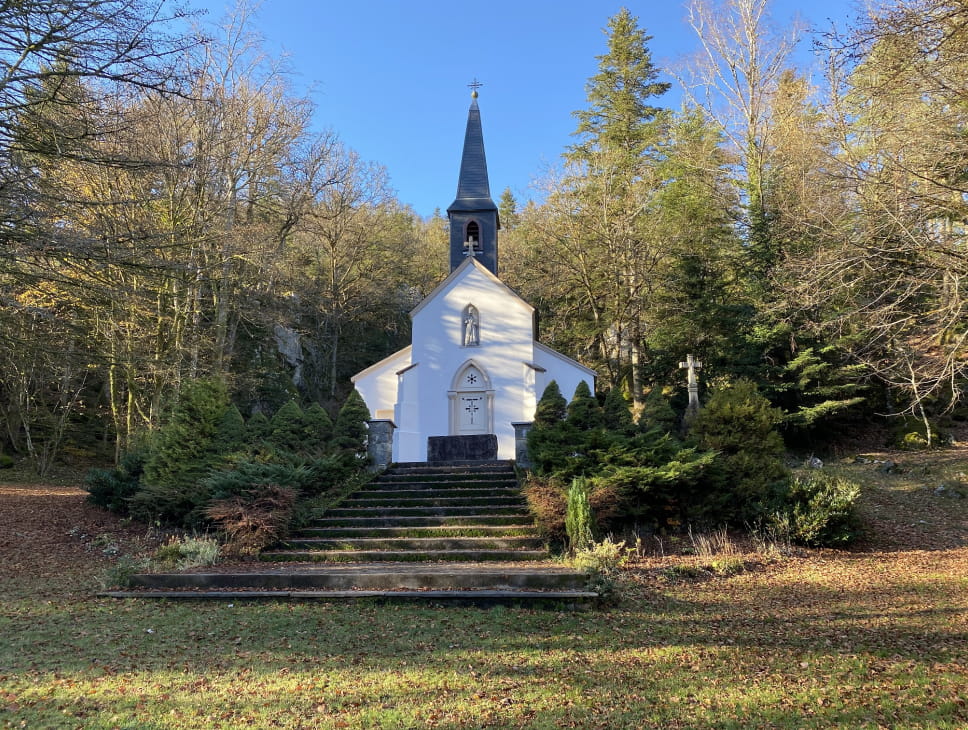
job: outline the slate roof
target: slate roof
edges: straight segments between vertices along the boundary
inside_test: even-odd
[[[447,210],[447,212],[497,210],[497,207],[491,198],[487,170],[480,113],[476,98],[474,98],[469,109],[456,199]]]

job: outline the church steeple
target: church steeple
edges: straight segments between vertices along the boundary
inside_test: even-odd
[[[473,85],[472,100],[468,114],[456,199],[447,209],[450,226],[450,262],[452,271],[470,255],[475,257],[493,273],[497,276],[497,232],[499,228],[498,210],[490,195],[481,121],[476,88],[479,84],[475,81]]]

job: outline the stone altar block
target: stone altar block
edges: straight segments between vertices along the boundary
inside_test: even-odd
[[[497,436],[493,434],[475,434],[473,435],[438,436],[428,438],[427,458],[429,462],[466,461],[483,461],[496,460],[498,448]]]

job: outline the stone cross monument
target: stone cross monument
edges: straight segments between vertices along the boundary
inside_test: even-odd
[[[699,393],[698,381],[696,371],[702,368],[702,363],[691,354],[688,354],[686,361],[680,362],[679,367],[688,370],[688,404],[685,416],[687,421],[691,420],[699,411]]]

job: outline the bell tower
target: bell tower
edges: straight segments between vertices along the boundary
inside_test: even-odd
[[[475,81],[472,85],[472,101],[469,109],[458,183],[456,200],[447,208],[450,230],[450,267],[453,272],[467,257],[473,256],[494,274],[498,276],[497,255],[497,232],[500,226],[498,210],[490,195],[489,185],[480,114],[477,101],[479,82]]]

